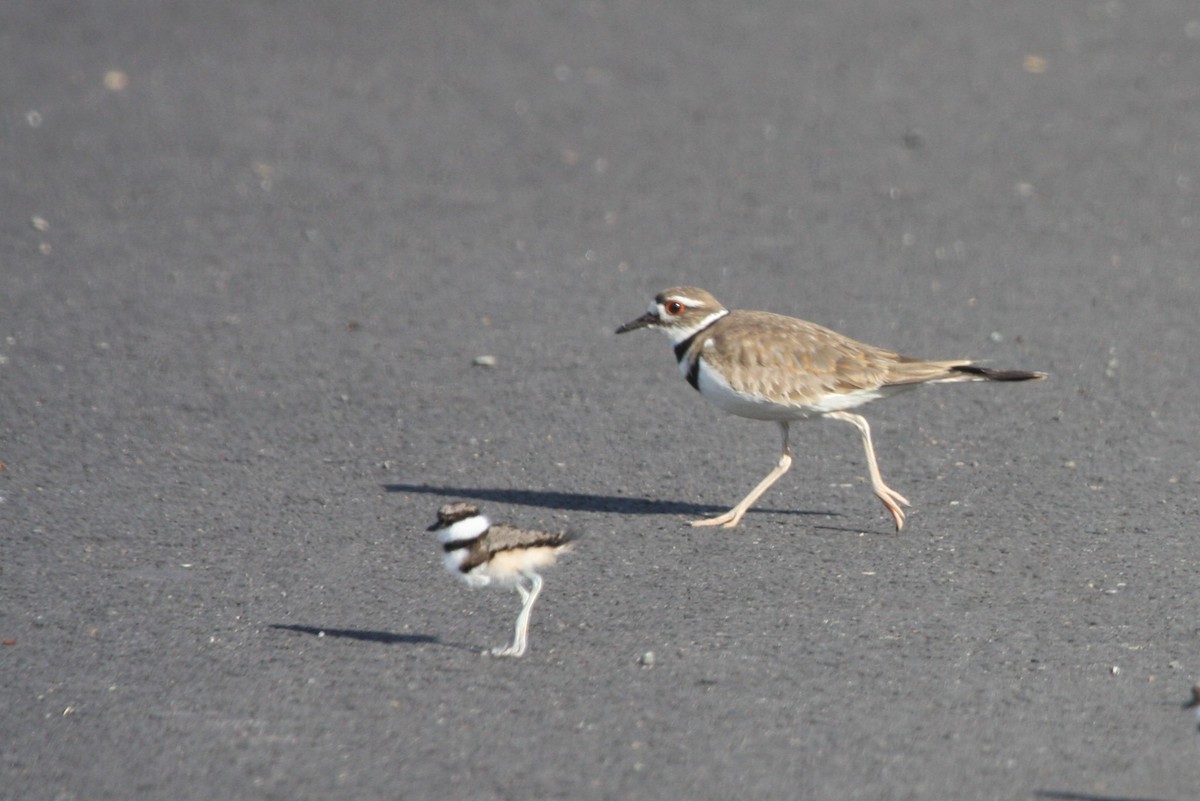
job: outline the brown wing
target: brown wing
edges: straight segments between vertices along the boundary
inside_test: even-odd
[[[815,323],[765,312],[735,312],[727,316],[711,338],[714,342],[711,350],[701,351],[720,360],[731,373],[731,380],[736,386],[739,375],[748,379],[750,375],[770,386],[764,388],[768,394],[776,392],[798,402],[810,401],[833,392],[843,393],[858,390],[872,390],[887,386],[919,383],[946,377],[953,366],[969,364],[966,360],[933,362],[921,361],[856,341]],[[708,338],[701,336],[697,348]]]
[[[460,565],[461,572],[467,573],[490,560],[494,554],[512,549],[544,547],[559,548],[567,546],[573,537],[566,533],[553,533],[522,529],[506,525],[500,524],[491,526],[483,536],[470,544],[467,557]]]
[[[541,547],[553,547],[565,545],[569,539],[567,533],[554,533],[524,529],[500,524],[491,526],[487,532],[486,543],[489,551],[494,552],[516,548]]]

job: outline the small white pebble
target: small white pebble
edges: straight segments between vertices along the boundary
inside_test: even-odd
[[[121,70],[115,69],[107,71],[103,78],[103,85],[108,89],[112,91],[121,91],[127,88],[129,81],[128,74]]]
[[[638,664],[645,668],[653,667],[655,663],[655,655],[653,651],[647,651],[639,657]]]
[[[489,355],[481,355],[474,358],[472,362],[473,366],[492,367],[496,366],[497,360],[495,356]]]

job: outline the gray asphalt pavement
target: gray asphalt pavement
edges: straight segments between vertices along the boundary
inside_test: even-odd
[[[1200,675],[1196,529],[1200,518],[1200,9],[1192,2],[971,3],[946,0],[815,2],[170,2],[9,2],[0,14],[0,799],[712,799],[1189,801],[1200,793],[1200,744],[1183,704]],[[688,528],[685,521],[733,505],[776,461],[775,427],[722,415],[682,381],[661,335],[613,336],[661,288],[684,283],[707,287],[728,305],[796,315],[908,354],[1051,372],[1039,384],[929,387],[867,408],[884,477],[914,503],[902,534],[870,492],[857,433],[842,423],[795,426],[796,464],[734,531]],[[507,523],[584,531],[578,548],[547,574],[524,659],[479,656],[511,635],[517,593],[467,589],[444,573],[428,526],[439,503],[461,497]]]

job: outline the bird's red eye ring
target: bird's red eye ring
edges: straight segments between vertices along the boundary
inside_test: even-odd
[[[687,308],[684,304],[678,301],[669,301],[665,306],[665,310],[672,315],[679,315],[685,312]]]

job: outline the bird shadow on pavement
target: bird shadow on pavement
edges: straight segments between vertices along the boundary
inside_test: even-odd
[[[726,511],[726,507],[625,496],[602,495],[543,490],[508,489],[476,487],[458,487],[406,484],[383,484],[385,492],[437,495],[450,498],[463,498],[570,511],[605,512],[634,515],[682,515],[694,517],[714,516]],[[779,514],[813,516],[837,516],[834,512],[785,509],[771,509],[755,507],[748,514]]]
[[[836,534],[844,534],[894,536],[901,534],[888,522],[880,522],[870,526],[851,527],[847,526],[817,525],[812,526],[814,533],[825,532]],[[833,516],[840,516],[833,513],[827,513]]]
[[[1041,799],[1049,799],[1053,801],[1166,801],[1163,799],[1138,798],[1126,796],[1115,796],[1063,791],[1037,790],[1034,797]]]
[[[269,628],[288,631],[325,638],[341,638],[392,645],[403,644],[413,645],[432,644],[452,648],[473,651],[480,649],[460,643],[444,642],[437,636],[426,634],[403,634],[385,631],[354,629],[341,629],[298,624],[270,624]]]

